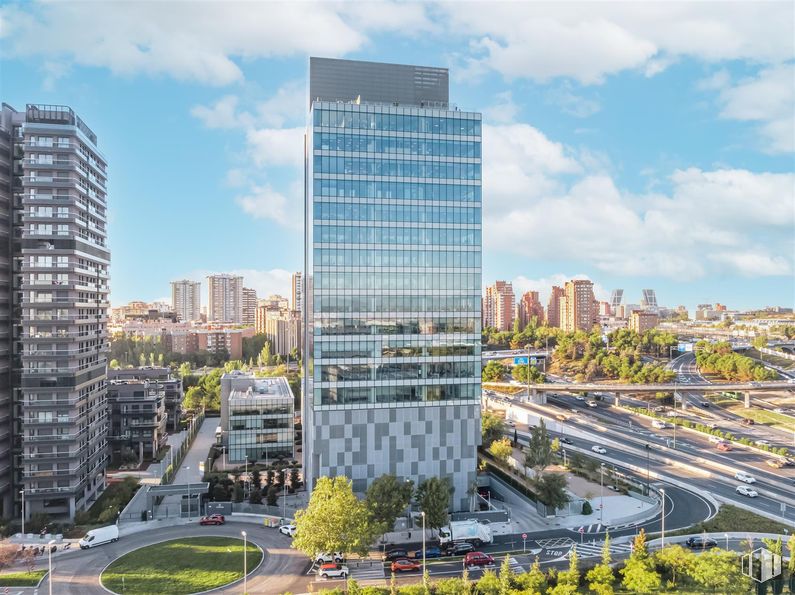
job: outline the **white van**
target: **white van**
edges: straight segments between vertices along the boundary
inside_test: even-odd
[[[79,545],[81,549],[88,549],[100,545],[117,541],[119,540],[119,533],[118,528],[115,524],[110,526],[102,527],[88,531],[84,538],[79,541]]]

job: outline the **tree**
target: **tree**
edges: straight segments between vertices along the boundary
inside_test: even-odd
[[[671,581],[675,587],[679,576],[690,574],[694,565],[696,556],[691,550],[682,547],[681,545],[676,544],[667,547],[656,552],[654,556],[657,565],[667,570],[671,575]]]
[[[753,347],[757,349],[767,348],[768,344],[768,338],[767,334],[761,334],[754,338],[752,342]]]
[[[480,579],[477,583],[477,589],[476,591],[478,595],[500,595],[500,580],[491,568],[485,571]]]
[[[191,368],[191,364],[188,362],[184,362],[179,366],[178,373],[179,377],[183,379],[191,374],[192,369]]]
[[[260,358],[262,362],[262,365],[266,366],[270,366],[272,362],[271,351],[271,347],[270,342],[266,341],[264,344],[260,353]]]
[[[511,567],[511,559],[509,554],[506,554],[499,571],[499,583],[500,581],[499,595],[509,595],[513,594],[512,585],[514,573]]]
[[[251,473],[251,484],[254,489],[260,489],[262,480],[260,472],[258,468],[254,467]]]
[[[550,507],[557,509],[561,508],[570,500],[566,491],[567,483],[565,475],[558,473],[544,473],[535,477],[533,483],[538,499],[543,503]]]
[[[569,568],[565,571],[558,572],[557,586],[550,592],[554,595],[572,595],[577,593],[579,585],[580,575],[578,565],[578,558],[576,550],[576,546],[572,546],[569,555]]]
[[[234,490],[233,501],[237,503],[243,502],[244,496],[244,491],[242,482],[235,482]]]
[[[602,549],[602,562],[587,572],[586,579],[588,582],[588,588],[593,591],[598,595],[613,595],[613,585],[615,578],[611,565],[610,541],[609,534],[606,534]]]
[[[482,378],[483,382],[501,382],[506,372],[506,367],[494,360],[490,360],[485,366],[482,373]]]
[[[504,432],[504,420],[491,411],[483,411],[481,418],[482,444],[484,448],[488,448],[494,441],[502,437]]]
[[[254,504],[262,504],[262,491],[258,488],[254,488],[251,492],[249,496],[249,503]]]
[[[789,552],[789,558],[787,568],[789,575],[789,587],[791,592],[795,593],[795,533],[793,533],[788,540],[787,545]]]
[[[279,489],[274,485],[270,485],[266,493],[266,501],[268,506],[276,506],[278,501],[279,493]]]
[[[513,452],[513,448],[511,442],[508,438],[504,438],[493,441],[488,451],[499,461],[503,464],[507,462],[508,458]]]
[[[20,551],[18,546],[7,543],[2,543],[0,546],[0,570],[7,568],[13,565],[17,559]]]
[[[647,550],[645,530],[641,529],[633,543],[633,550],[624,567],[620,571],[623,577],[622,585],[628,590],[637,593],[649,593],[659,588],[661,584],[661,577],[657,572]]]
[[[117,359],[112,359],[109,364],[109,367],[112,369],[117,369],[120,367],[119,363]]]
[[[529,572],[520,574],[516,576],[514,581],[517,587],[523,590],[522,592],[534,595],[544,593],[547,588],[547,579],[546,575],[540,568],[539,558],[537,556]]]
[[[307,508],[296,511],[295,520],[297,534],[293,540],[293,547],[311,557],[321,552],[334,552],[353,553],[366,557],[370,546],[374,541],[377,530],[370,521],[370,515],[365,504],[357,499],[353,492],[351,481],[342,475],[333,478],[325,477],[319,478],[312,493]]]
[[[721,593],[738,592],[746,593],[751,591],[748,581],[741,573],[741,568],[736,554],[715,548],[704,552],[697,556],[689,575],[697,584]]]
[[[525,452],[525,464],[533,469],[536,475],[540,475],[548,466],[552,464],[554,456],[550,439],[546,427],[545,422],[541,419],[538,426],[534,426],[531,431],[528,447]]]
[[[290,483],[290,487],[294,490],[298,489],[301,485],[301,481],[299,476],[299,472],[297,467],[293,467],[290,472],[289,479]]]
[[[414,491],[413,481],[407,480],[400,480],[393,474],[384,474],[374,480],[367,489],[364,502],[370,515],[371,521],[380,528],[378,533],[386,533],[393,529],[396,518],[407,510]]]
[[[453,491],[449,478],[445,477],[441,478],[433,477],[422,482],[417,489],[416,500],[418,503],[421,511],[425,512],[426,518],[426,523],[429,528],[438,529],[447,524],[450,502]]]
[[[220,484],[215,484],[212,489],[212,497],[213,501],[229,501],[229,494],[228,490],[224,485]]]

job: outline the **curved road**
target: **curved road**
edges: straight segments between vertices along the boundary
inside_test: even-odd
[[[225,525],[216,527],[202,527],[197,524],[166,527],[137,533],[120,538],[118,542],[82,551],[64,554],[53,558],[54,573],[53,592],[62,595],[108,595],[99,583],[99,576],[104,568],[118,557],[138,548],[158,542],[177,538],[209,535],[214,536],[240,537],[240,531],[245,530],[248,535],[248,540],[260,546],[265,554],[262,565],[248,577],[248,592],[255,593],[305,592],[307,578],[305,574],[309,564],[307,558],[290,547],[290,539],[282,535],[275,529],[249,523],[229,522]],[[226,589],[219,589],[215,593],[241,593],[242,585],[236,585]],[[43,582],[40,591],[44,593],[48,583]],[[45,558],[39,565],[46,568],[47,562]]]

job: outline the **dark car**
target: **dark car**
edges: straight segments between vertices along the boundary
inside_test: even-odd
[[[453,544],[446,549],[446,555],[451,556],[458,556],[466,554],[473,552],[475,548],[472,544],[464,542]]]
[[[751,426],[755,424],[754,420],[749,418],[746,418],[741,421],[742,424],[747,426]]]
[[[564,436],[563,436],[559,438],[559,440],[560,442],[567,445],[573,445],[573,444],[572,440]]]
[[[392,549],[386,552],[383,557],[383,560],[391,562],[400,559],[404,559],[408,557],[408,553],[406,549],[396,548],[397,549]]]
[[[494,561],[493,557],[481,552],[470,552],[465,557],[463,561],[463,566],[467,568],[489,566],[494,566]]]
[[[687,539],[685,543],[689,548],[694,549],[700,549],[704,550],[713,548],[718,546],[717,542],[713,539],[699,536],[700,537],[691,537]]]

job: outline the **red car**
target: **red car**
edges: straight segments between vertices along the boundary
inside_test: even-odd
[[[391,565],[391,572],[397,572],[410,571],[419,570],[422,566],[417,562],[409,559],[401,559],[393,561]]]
[[[463,564],[465,568],[475,567],[490,566],[494,565],[494,561],[493,557],[481,552],[470,552],[464,557]]]
[[[221,525],[225,524],[225,517],[220,514],[213,514],[201,517],[199,524],[202,525]]]

